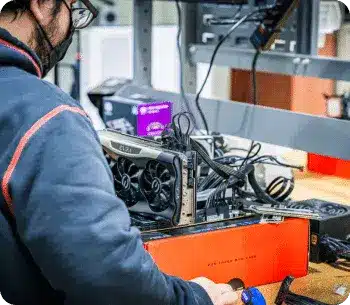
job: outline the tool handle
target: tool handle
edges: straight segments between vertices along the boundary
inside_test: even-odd
[[[266,301],[264,297],[261,293],[257,288],[251,288],[243,290],[241,300],[242,298],[242,302],[246,305],[266,305]]]

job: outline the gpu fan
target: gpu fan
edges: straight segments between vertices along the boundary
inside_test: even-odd
[[[107,129],[98,132],[103,149],[107,156],[114,178],[116,195],[124,201],[132,217],[133,223],[142,229],[147,225],[147,229],[156,229],[181,225],[193,224],[195,219],[195,198],[196,190],[195,167],[192,161],[184,154],[162,148],[161,143],[146,139],[123,134],[117,131]]]
[[[117,195],[123,200],[128,207],[135,205],[139,201],[140,197],[139,181],[140,171],[135,164],[128,159],[121,157],[113,164],[111,169],[114,177],[115,187]]]

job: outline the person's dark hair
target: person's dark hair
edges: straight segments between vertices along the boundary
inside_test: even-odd
[[[11,12],[15,14],[15,18],[20,15],[27,11],[29,6],[30,0],[16,0],[8,2],[4,7],[3,6],[2,12]],[[55,0],[56,5],[55,6],[52,12],[52,15],[55,16],[59,13],[61,5],[63,1],[64,0]],[[48,0],[38,0],[42,2],[47,1]]]

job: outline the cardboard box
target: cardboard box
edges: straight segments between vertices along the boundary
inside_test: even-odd
[[[227,283],[236,278],[241,279],[247,287],[257,286],[281,281],[287,276],[301,277],[307,275],[308,269],[309,237],[309,221],[301,219],[290,219],[278,224],[259,224],[257,219],[246,220],[246,219],[211,225],[201,225],[184,230],[175,229],[163,232],[163,236],[155,234],[144,235],[144,245],[162,271],[168,274],[188,280],[198,277],[204,276],[216,282]]]

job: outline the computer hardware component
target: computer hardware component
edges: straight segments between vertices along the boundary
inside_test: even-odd
[[[159,101],[144,95],[127,92],[125,92],[127,87],[131,84],[131,80],[120,78],[109,78],[96,87],[89,91],[88,95],[91,102],[96,107],[103,122],[107,127],[126,134],[137,135],[137,125],[138,105],[145,103],[147,104],[157,102]]]
[[[287,217],[299,218],[314,219],[319,219],[320,215],[319,214],[307,209],[295,209],[288,207],[289,208],[281,207],[260,206],[254,205],[252,205],[247,208],[246,209],[257,214],[264,215],[280,216]]]
[[[252,45],[258,50],[268,50],[275,41],[280,34],[283,28],[287,23],[288,19],[293,12],[297,7],[300,1],[301,0],[284,0],[282,1],[276,1],[273,8],[272,8],[266,12],[262,22],[259,26],[254,32],[250,38]]]
[[[93,26],[81,31],[81,54],[83,54],[83,59],[80,63],[80,102],[93,122],[96,130],[100,130],[106,127],[100,116],[90,101],[87,93],[92,89],[95,88],[105,80],[111,80],[110,84],[113,88],[113,79],[133,79],[133,25],[130,26]],[[179,76],[176,46],[177,27],[174,25],[154,25],[153,29],[154,37],[152,51],[152,72],[152,86],[158,90],[174,92],[178,90],[178,82]],[[116,94],[126,97],[131,96],[124,96],[118,88]],[[137,92],[137,86],[133,86],[133,93]],[[124,87],[128,92],[128,85]],[[111,88],[111,92],[115,89]]]
[[[321,261],[329,264],[339,269],[350,271],[350,240],[341,240],[325,235],[321,237],[320,246],[320,253]]]
[[[292,203],[288,206],[295,209],[308,209],[318,213],[320,215],[320,219],[315,219],[311,220],[310,259],[311,262],[319,263],[322,262],[320,247],[321,238],[325,235],[342,240],[347,240],[350,235],[350,207],[334,203],[316,199],[301,201]]]
[[[196,223],[214,222],[219,221],[236,219],[243,218],[247,218],[255,216],[255,214],[253,213],[246,212],[239,210],[233,205],[224,205],[226,206],[221,206],[210,208],[202,208],[197,210],[196,215]]]
[[[114,177],[116,193],[126,204],[132,216],[137,215],[133,222],[142,229],[156,229],[181,225],[194,224],[196,208],[195,204],[196,188],[196,157],[194,153],[184,154],[166,149],[158,142],[123,134],[109,129],[98,132],[104,150],[110,159],[110,164]]]
[[[307,275],[308,263],[309,221],[305,219],[287,219],[283,223],[272,224],[261,224],[259,217],[246,218],[194,225],[183,227],[175,227],[155,232],[142,232],[141,235],[145,248],[153,258],[155,262],[163,272],[189,280],[200,276],[204,276],[221,283],[230,283],[234,279],[240,279],[244,287],[255,287],[270,283],[282,281],[288,275],[299,277]],[[299,235],[295,238],[296,230]]]
[[[215,145],[213,136],[208,136],[202,135],[204,136],[200,136],[194,135],[196,136],[191,136],[191,139],[196,141],[207,153],[210,158],[213,159],[214,157]],[[200,177],[204,177],[208,175],[209,171],[209,168],[205,162],[199,157],[198,160],[198,164],[197,179],[200,179]]]
[[[214,149],[215,151],[214,142],[214,138],[213,136],[203,135],[193,135],[195,136],[191,136],[191,139],[195,140],[197,143],[201,145],[203,149],[205,149],[209,157],[213,159],[214,157]]]
[[[282,216],[266,215],[262,215],[261,219],[261,223],[280,223],[284,221],[286,219]]]
[[[103,101],[105,97],[110,97],[116,95],[126,85],[131,84],[131,80],[122,78],[112,77],[114,78],[109,78],[105,80],[100,84],[89,91],[87,94],[89,98],[92,103],[98,110],[100,117],[103,118],[104,116],[104,108]]]
[[[241,17],[250,13],[259,7],[271,5],[275,4],[276,0],[266,0],[264,1],[250,1],[241,5],[236,5],[205,3],[199,3],[197,17],[197,43],[209,45],[216,45],[226,34],[234,23],[238,21]],[[234,31],[226,40],[223,45],[243,49],[255,49],[254,45],[250,39],[260,25],[264,14],[260,14],[250,19]],[[297,30],[298,10],[292,12],[290,17],[284,25],[283,30],[279,32],[279,37],[275,40],[270,49],[277,52],[286,52],[295,53],[298,36]]]

